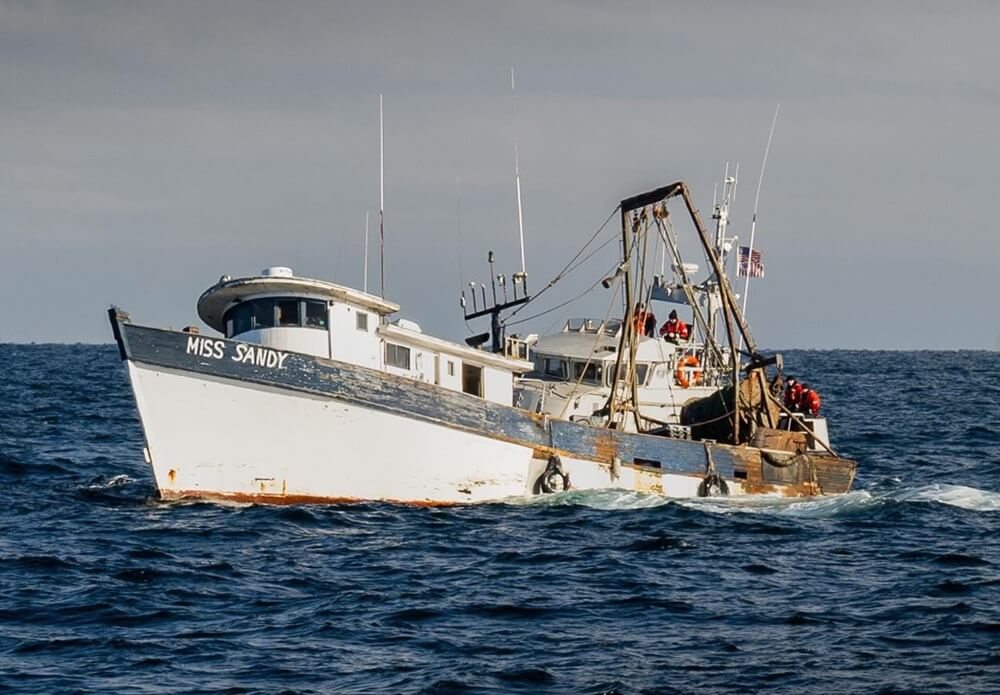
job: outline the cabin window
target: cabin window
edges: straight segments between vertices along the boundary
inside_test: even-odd
[[[649,370],[649,365],[645,363],[641,363],[636,366],[637,382],[639,386],[645,385]],[[607,385],[611,385],[614,379],[614,375],[616,371],[614,365],[608,369],[608,376]]]
[[[357,330],[367,332],[368,328],[368,314],[365,312],[357,312],[356,317],[356,326]]]
[[[299,326],[300,323],[299,318],[299,300],[291,299],[286,300],[279,300],[276,302],[277,312],[277,326]]]
[[[483,368],[480,366],[462,363],[462,389],[464,393],[482,397],[483,393]]]
[[[547,357],[542,360],[541,369],[544,376],[552,377],[562,380],[566,380],[566,363],[558,358]]]
[[[326,328],[327,324],[327,306],[326,302],[313,301],[305,300],[305,326],[308,327]]]
[[[252,328],[255,329],[270,328],[275,326],[275,309],[274,300],[270,299],[252,300],[253,311]]]
[[[448,360],[447,365],[447,375],[453,377],[455,374],[455,366],[454,362]]]
[[[250,303],[241,303],[230,309],[226,314],[227,320],[227,329],[231,323],[231,331],[228,335],[231,337],[245,332],[251,330],[252,312],[253,308]]]
[[[410,370],[410,348],[403,346],[390,343],[386,343],[386,365],[406,370]]]
[[[583,383],[597,385],[603,384],[603,365],[594,362],[584,363],[576,362],[573,364],[574,370],[574,380]]]

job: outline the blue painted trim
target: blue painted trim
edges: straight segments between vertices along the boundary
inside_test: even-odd
[[[189,372],[211,378],[219,378],[331,398],[351,404],[413,418],[533,448],[553,448],[568,455],[610,464],[616,455],[626,465],[639,459],[659,462],[661,472],[701,475],[706,471],[706,448],[710,446],[716,469],[724,477],[733,478],[734,461],[730,450],[705,443],[618,431],[547,418],[426,383],[336,361],[219,338],[139,326],[126,322],[118,312],[109,314],[123,358],[148,365]],[[262,354],[264,365],[255,360]]]

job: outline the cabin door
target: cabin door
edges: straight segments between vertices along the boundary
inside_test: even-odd
[[[434,359],[434,385],[440,385],[441,381],[440,366],[440,355],[435,354]]]

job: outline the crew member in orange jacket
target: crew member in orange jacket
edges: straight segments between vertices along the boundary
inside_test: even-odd
[[[678,319],[677,311],[671,310],[668,321],[664,323],[659,332],[660,336],[666,340],[671,342],[678,343],[683,340],[688,340],[689,332],[686,324]]]
[[[642,303],[637,303],[635,307],[633,320],[635,331],[638,336],[642,336],[653,337],[656,323],[656,318],[652,311],[646,311]]]
[[[813,417],[818,416],[821,405],[820,395],[807,384],[802,384],[801,408],[804,413]]]

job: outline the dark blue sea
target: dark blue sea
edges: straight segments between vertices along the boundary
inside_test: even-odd
[[[413,508],[382,504],[306,507],[274,507],[158,502],[142,452],[142,435],[125,375],[114,346],[0,346],[0,689],[12,692],[222,693],[658,693],[681,692],[884,693],[1000,693],[1000,354],[984,352],[785,352],[787,370],[821,390],[835,445],[861,462],[855,491],[845,496],[812,500],[671,501],[632,494],[570,492],[538,502],[443,508]]]

